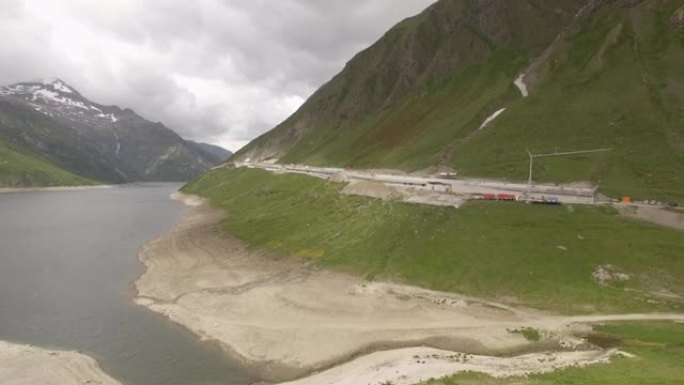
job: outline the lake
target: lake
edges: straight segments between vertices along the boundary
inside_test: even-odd
[[[196,336],[160,316],[132,303],[134,291],[132,283],[145,269],[137,259],[138,250],[148,241],[168,230],[179,220],[185,209],[182,204],[168,197],[181,186],[177,184],[142,184],[105,189],[71,191],[0,194],[0,340],[60,350],[80,351],[95,358],[107,373],[127,385],[183,385],[246,384],[251,380],[244,367],[224,354],[218,346],[200,342]]]

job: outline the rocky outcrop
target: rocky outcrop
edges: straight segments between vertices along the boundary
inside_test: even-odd
[[[684,29],[684,7],[681,7],[673,13],[669,19],[669,23],[672,28],[680,30]]]

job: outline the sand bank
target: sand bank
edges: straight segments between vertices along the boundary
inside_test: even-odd
[[[197,198],[177,196],[193,206],[175,229],[146,245],[138,256],[148,269],[136,283],[138,294],[137,302],[188,328],[205,339],[218,341],[230,352],[252,367],[263,379],[275,381],[291,380],[318,371],[329,376],[322,383],[319,377],[309,377],[294,384],[336,383],[339,373],[356,373],[360,376],[375,373],[377,368],[395,367],[394,372],[383,369],[381,377],[399,383],[410,383],[418,378],[438,377],[462,370],[465,366],[449,361],[456,352],[480,355],[470,363],[490,374],[495,369],[509,374],[549,370],[554,367],[533,356],[513,357],[505,360],[489,356],[512,355],[539,352],[556,352],[554,361],[572,364],[592,363],[606,354],[587,344],[575,334],[588,330],[570,317],[555,316],[529,309],[514,308],[484,300],[389,283],[367,281],[339,273],[315,270],[284,258],[267,257],[249,249],[244,243],[219,232],[216,225],[226,215]],[[539,329],[543,338],[537,342],[529,341],[514,331],[526,327]],[[448,358],[429,360],[430,364],[410,364],[415,357],[429,354]],[[592,323],[610,320],[611,316],[588,319]],[[364,377],[363,383],[371,383],[380,377]],[[444,351],[438,352],[426,350],[425,346]],[[526,363],[514,371],[515,363]],[[347,361],[345,366],[333,368]]]
[[[587,351],[552,353],[534,353],[511,357],[500,357],[462,354],[429,348],[408,348],[374,353],[318,374],[281,385],[319,385],[382,384],[390,382],[395,385],[408,385],[415,384],[435,378],[440,378],[463,372],[478,372],[494,377],[508,377],[551,372],[574,366],[584,366],[609,362],[611,357],[621,353],[615,350],[605,351]]]
[[[12,344],[0,341],[0,382],[4,385],[79,385],[86,384],[117,385],[121,384],[103,372],[95,360],[87,356],[72,352],[49,351],[30,346]]]

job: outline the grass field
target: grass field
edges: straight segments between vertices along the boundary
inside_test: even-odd
[[[616,347],[626,352],[637,356],[633,358],[615,358],[611,363],[581,368],[573,368],[548,374],[531,376],[527,378],[495,379],[483,375],[473,374],[464,374],[445,379],[429,381],[423,385],[680,385],[684,376],[684,324],[646,323],[644,324],[620,324],[597,327],[595,339],[611,347]]]
[[[368,198],[343,196],[339,194],[340,186],[302,175],[274,175],[262,170],[234,169],[218,169],[210,172],[185,187],[184,191],[209,197],[216,206],[227,209],[232,215],[221,224],[225,230],[259,248],[312,261],[321,266],[352,272],[371,279],[387,279],[414,284],[433,289],[523,302],[538,307],[576,313],[663,310],[680,310],[683,304],[674,300],[659,299],[647,294],[664,290],[684,295],[684,236],[679,232],[623,219],[611,208],[571,206],[552,207],[507,203],[470,203],[458,209],[384,202]],[[592,280],[592,273],[599,265],[613,265],[631,276],[630,281],[603,286]]]
[[[51,163],[34,154],[16,149],[9,146],[0,140],[0,187],[27,187],[62,186],[93,185],[99,183],[92,180],[78,176]]]

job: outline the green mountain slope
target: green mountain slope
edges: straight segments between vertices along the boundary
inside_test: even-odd
[[[527,175],[527,147],[534,152],[612,147],[614,151],[602,155],[553,159],[538,165],[537,181],[573,181],[588,180],[600,183],[604,191],[613,195],[627,194],[645,198],[684,200],[684,116],[681,111],[684,100],[681,65],[684,61],[684,38],[681,19],[683,0],[588,0],[548,2],[518,0],[492,1],[441,0],[421,14],[397,25],[373,46],[357,55],[340,74],[316,92],[292,117],[236,154],[235,160],[276,159],[283,163],[361,167],[389,167],[412,171],[437,166],[454,168],[466,175],[524,180]],[[523,72],[531,95],[524,99],[512,81]],[[487,117],[504,107],[508,109],[482,131],[478,130]]]
[[[79,186],[97,184],[94,181],[81,177],[55,165],[49,161],[42,158],[36,154],[16,149],[0,140],[0,186],[9,187],[55,186]]]
[[[549,151],[559,147],[564,150],[609,147],[614,151],[601,155],[558,159],[541,163],[536,177],[549,181],[589,180],[601,183],[605,192],[615,196],[626,194],[653,199],[684,198],[684,32],[670,24],[671,16],[684,5],[683,1],[664,1],[656,3],[644,2],[637,7],[606,10],[581,22],[581,31],[565,38],[553,53],[553,61],[543,82],[532,90],[531,97],[512,101],[508,110],[485,131],[476,135],[453,151],[453,165],[469,175],[507,176],[521,180],[527,175],[526,148],[539,152]]]
[[[52,164],[53,169],[69,170],[73,174],[82,175],[84,179],[121,183],[125,179],[107,164],[106,158],[95,143],[79,136],[71,127],[48,116],[34,110],[23,102],[0,96],[0,140],[11,146],[17,152]],[[37,180],[32,182],[31,187],[40,184]],[[24,172],[31,172],[27,168]]]

